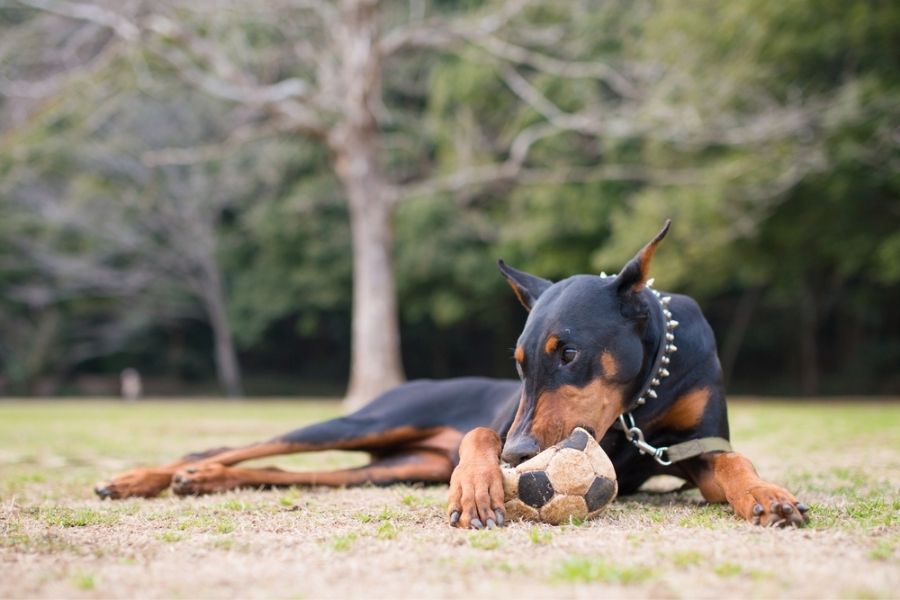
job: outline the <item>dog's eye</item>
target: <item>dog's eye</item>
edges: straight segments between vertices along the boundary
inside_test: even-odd
[[[569,347],[565,347],[562,351],[561,356],[561,360],[563,364],[568,364],[575,360],[578,352],[575,348]]]

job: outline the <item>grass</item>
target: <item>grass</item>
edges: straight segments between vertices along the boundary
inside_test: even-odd
[[[500,536],[493,531],[483,530],[485,531],[474,531],[470,533],[468,539],[469,545],[473,548],[481,550],[495,550],[500,547],[501,543]]]
[[[592,583],[597,582],[611,584],[620,584],[628,586],[647,581],[652,577],[652,572],[647,567],[627,567],[614,564],[605,560],[583,557],[573,557],[565,560],[560,564],[554,573],[553,578],[558,581],[578,583]]]
[[[552,542],[553,536],[550,531],[537,527],[532,527],[528,532],[528,537],[532,544],[539,545],[546,545]]]
[[[334,550],[342,552],[349,550],[353,543],[358,537],[358,535],[354,533],[347,533],[347,534],[335,536],[332,540],[331,546]]]
[[[271,438],[285,429],[336,415],[340,408],[332,402],[145,402],[129,405],[108,401],[3,401],[0,410],[0,597],[284,597],[491,597],[684,596],[686,592],[707,597],[893,597],[900,588],[900,404],[848,401],[844,403],[736,402],[730,406],[733,445],[752,458],[761,474],[787,486],[812,507],[810,527],[796,531],[763,530],[737,520],[728,507],[703,503],[698,493],[643,493],[616,501],[598,520],[555,527],[518,522],[494,531],[465,532],[445,526],[446,486],[331,489],[242,490],[217,496],[181,499],[166,495],[154,500],[98,501],[90,490],[95,480],[134,466],[166,462],[186,452]],[[326,452],[264,460],[257,465],[297,469],[354,467],[366,462],[359,453]]]

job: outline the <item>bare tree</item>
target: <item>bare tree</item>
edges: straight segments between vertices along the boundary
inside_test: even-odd
[[[105,163],[99,173],[81,174],[78,179],[110,177],[114,171],[127,172],[139,179],[129,187],[115,187],[115,196],[98,192],[75,199],[38,181],[22,181],[6,194],[23,211],[68,240],[77,235],[83,250],[74,252],[56,244],[52,238],[33,239],[24,234],[17,241],[20,251],[45,278],[40,285],[31,284],[18,287],[11,291],[29,304],[45,305],[73,296],[116,298],[127,305],[145,297],[166,302],[164,291],[168,287],[183,290],[199,301],[213,334],[216,371],[223,389],[229,396],[236,397],[242,394],[240,370],[227,311],[226,294],[217,255],[217,226],[222,211],[234,197],[226,178],[213,178],[200,168],[166,167],[151,169],[122,157],[111,161],[103,156]],[[94,331],[89,346],[74,347],[72,352],[82,360],[105,353],[120,346],[134,330],[125,323],[106,331]]]
[[[751,144],[807,128],[810,115],[799,107],[769,107],[759,118],[739,120],[723,113],[712,119],[672,100],[690,81],[686,74],[649,64],[611,64],[593,59],[590,48],[572,40],[565,23],[536,24],[528,20],[529,9],[542,3],[538,0],[508,0],[489,4],[475,14],[449,15],[426,0],[395,2],[372,0],[283,0],[262,5],[230,0],[133,2],[50,0],[18,0],[21,4],[87,23],[111,33],[121,44],[145,47],[167,63],[179,77],[212,96],[246,108],[244,123],[221,145],[225,148],[266,130],[288,131],[318,140],[330,149],[332,167],[345,192],[351,223],[354,267],[352,356],[347,405],[355,408],[403,379],[394,274],[392,266],[392,220],[398,205],[410,197],[441,193],[458,193],[496,184],[613,179],[683,183],[697,177],[694,172],[671,172],[642,165],[542,166],[531,159],[533,147],[561,133],[607,139],[652,138],[671,143]],[[491,152],[460,159],[453,172],[435,172],[431,161],[421,161],[413,173],[394,173],[382,162],[389,135],[401,128],[403,118],[386,108],[382,91],[390,68],[412,53],[426,51],[459,53],[492,66],[523,108],[534,113],[513,134],[492,142]],[[567,79],[589,79],[598,83],[598,94],[575,113],[564,110],[543,93],[537,79],[548,76]],[[156,154],[156,160],[175,162],[201,160],[215,149],[204,147]],[[240,24],[262,25],[272,40],[265,52],[255,51]],[[604,9],[591,2],[556,2],[554,8],[570,11],[569,25],[588,12]],[[414,123],[407,132],[419,134]]]

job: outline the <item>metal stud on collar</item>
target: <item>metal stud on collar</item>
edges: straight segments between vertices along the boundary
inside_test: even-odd
[[[648,399],[657,399],[655,388],[659,386],[662,380],[670,375],[666,367],[671,363],[671,355],[679,348],[674,344],[675,338],[674,331],[680,323],[672,318],[672,313],[667,308],[671,300],[671,296],[664,296],[657,290],[652,287],[655,280],[651,278],[645,284],[647,288],[658,301],[665,319],[665,332],[660,354],[657,358],[655,366],[656,370],[648,383],[638,396],[636,402],[638,406],[645,404]]]

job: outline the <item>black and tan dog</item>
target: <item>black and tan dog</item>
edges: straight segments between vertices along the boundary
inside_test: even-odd
[[[738,516],[761,525],[783,526],[803,524],[807,510],[789,491],[760,479],[749,460],[730,450],[725,398],[713,334],[696,303],[684,295],[661,296],[646,279],[651,259],[669,224],[615,276],[579,275],[554,283],[511,268],[500,262],[500,269],[529,314],[514,354],[520,382],[476,378],[412,382],[388,391],[354,414],[305,427],[265,442],[235,449],[222,448],[192,455],[166,466],[131,470],[95,487],[102,498],[151,497],[171,486],[178,495],[213,493],[241,487],[379,484],[399,482],[450,483],[448,518],[454,526],[480,528],[504,523],[500,460],[516,464],[565,438],[578,425],[593,432],[614,463],[621,494],[632,492],[657,473],[679,476],[698,487],[708,502],[729,502]],[[321,472],[290,472],[277,469],[245,469],[232,466],[243,461],[274,455],[331,449],[370,452],[372,463],[360,468]]]

